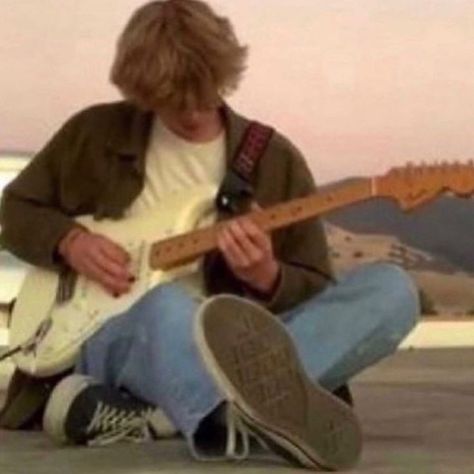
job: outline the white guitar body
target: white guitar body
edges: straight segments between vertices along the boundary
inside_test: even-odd
[[[73,366],[82,344],[111,318],[127,309],[152,287],[175,279],[190,272],[190,264],[168,271],[152,271],[149,266],[149,254],[152,243],[187,232],[197,227],[202,216],[210,212],[213,206],[216,189],[210,186],[204,186],[187,192],[178,192],[145,215],[116,221],[110,220],[94,221],[91,217],[85,216],[76,220],[92,231],[107,236],[125,248],[130,254],[132,259],[130,269],[137,278],[130,293],[119,298],[108,295],[101,286],[83,277],[78,276],[70,299],[61,303],[56,302],[61,278],[56,272],[38,268],[32,269],[27,275],[20,290],[12,316],[12,322],[10,330],[10,346],[15,347],[31,340],[41,324],[46,322],[49,327],[46,334],[32,350],[25,350],[16,354],[13,360],[21,370],[39,377],[44,377],[56,374]]]

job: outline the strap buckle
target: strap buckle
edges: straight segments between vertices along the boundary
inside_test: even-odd
[[[233,214],[239,214],[247,209],[254,195],[253,188],[248,181],[243,178],[233,170],[229,170],[216,197],[216,206],[219,211],[226,212]]]

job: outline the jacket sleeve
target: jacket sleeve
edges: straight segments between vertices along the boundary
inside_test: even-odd
[[[74,133],[74,124],[71,119],[57,132],[47,144],[30,162],[27,166],[4,190],[0,207],[1,245],[21,259],[31,264],[44,267],[55,268],[59,262],[56,256],[56,246],[64,235],[75,225],[73,220],[61,211],[59,201],[59,182],[61,162],[66,152],[70,148]]]
[[[325,232],[321,220],[316,217],[295,224],[283,230],[282,235],[282,243],[276,256],[280,262],[281,272],[278,284],[272,295],[267,299],[261,299],[262,303],[270,310],[275,313],[281,313],[289,310],[300,303],[323,290],[329,282],[334,281],[329,255]],[[299,151],[291,144],[287,143],[286,152],[289,156],[288,165],[287,187],[285,201],[316,193],[317,189],[314,180],[305,160]]]

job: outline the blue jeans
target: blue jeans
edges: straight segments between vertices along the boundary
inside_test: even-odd
[[[194,317],[198,304],[177,284],[172,283],[157,287],[146,294],[127,311],[112,319],[85,344],[76,368],[77,372],[89,375],[109,386],[125,388],[136,397],[160,407],[173,423],[185,436],[193,449],[193,436],[202,420],[223,402],[223,398],[201,360],[194,338]],[[415,325],[420,310],[417,291],[407,274],[396,266],[385,264],[373,264],[361,267],[339,278],[338,283],[281,315],[283,321],[296,346],[307,374],[330,391],[338,388],[359,372],[395,351],[399,344]]]

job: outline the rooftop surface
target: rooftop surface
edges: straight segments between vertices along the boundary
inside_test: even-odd
[[[356,409],[361,419],[365,436],[365,445],[362,458],[354,473],[392,474],[412,473],[417,474],[474,474],[474,348],[464,349],[431,349],[402,351],[360,375],[351,385],[355,397]],[[207,473],[211,472],[220,473],[243,472],[250,474],[300,471],[271,455],[262,456],[240,463],[200,463],[191,459],[182,440],[160,441],[140,445],[122,444],[101,448],[57,448],[41,433],[0,432],[0,473],[5,474],[54,473],[123,474],[180,473],[184,472]]]

